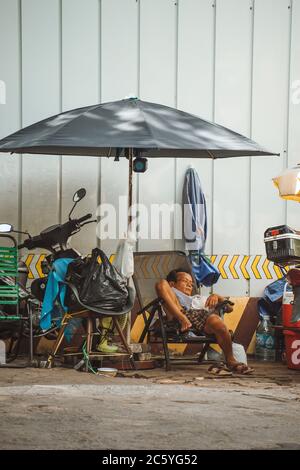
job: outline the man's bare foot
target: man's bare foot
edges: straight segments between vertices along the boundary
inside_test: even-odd
[[[181,325],[181,332],[184,332],[189,330],[192,326],[191,322],[187,319],[186,320],[182,320]]]
[[[242,375],[246,375],[250,374],[254,372],[254,369],[250,367],[243,363],[239,362],[232,362],[234,361],[227,363],[227,368],[232,372],[234,372]]]

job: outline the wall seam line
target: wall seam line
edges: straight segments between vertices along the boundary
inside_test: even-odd
[[[141,62],[140,58],[141,50],[141,27],[140,23],[141,19],[141,4],[139,0],[137,2],[137,95],[140,100],[140,72]],[[138,172],[136,175],[136,202],[138,208],[140,197],[140,175]],[[136,250],[139,251],[140,249],[140,242],[138,232],[136,232],[136,239],[137,237],[136,246]],[[137,221],[136,219],[136,227],[139,227],[138,221],[139,217],[139,211],[136,214]]]
[[[59,0],[59,104],[60,112],[62,112],[63,104],[63,68],[62,49],[63,45],[62,30],[62,0]],[[59,223],[62,223],[62,174],[63,158],[61,154],[59,157],[59,175],[58,194],[59,198],[58,211],[58,219]]]
[[[253,92],[254,70],[254,36],[255,0],[252,0],[250,7],[252,7],[251,24],[251,62],[250,66],[251,70],[250,85],[250,115],[249,130],[250,138],[252,138],[253,126]],[[249,221],[248,244],[248,254],[250,257],[251,245],[251,227],[252,201],[251,197],[252,191],[251,192],[252,186],[252,157],[249,157]],[[250,297],[250,287],[251,289],[250,279],[247,280],[248,286],[248,294]]]
[[[285,142],[286,152],[284,160],[283,158],[283,163],[285,163],[285,167],[287,168],[289,164],[289,139],[290,117],[290,104],[291,82],[290,84],[291,76],[291,65],[292,61],[291,56],[292,47],[293,19],[293,0],[290,0],[290,5],[289,3],[290,8],[289,29],[289,43],[288,66],[288,71],[287,82],[288,86],[287,93],[287,114],[286,131]],[[285,201],[285,223],[288,224],[288,210],[287,201]]]
[[[178,106],[178,67],[179,59],[178,61],[179,41],[179,4],[180,0],[177,0],[174,5],[175,7],[175,65],[174,89],[174,101],[176,110]],[[174,203],[177,204],[177,178],[178,166],[177,157],[174,160]],[[176,211],[173,211],[173,249],[176,249],[175,231],[176,217]]]
[[[98,92],[99,104],[102,100],[102,0],[99,0],[99,10],[98,14],[99,24],[99,34],[98,38],[99,54],[99,87]],[[98,213],[98,208],[101,204],[101,198],[102,182],[101,178],[102,164],[101,157],[98,157],[98,174],[97,183],[98,187],[97,198],[97,204],[96,213]],[[99,249],[101,246],[101,238],[97,234],[97,229],[96,232],[96,244]]]
[[[214,9],[213,33],[213,74],[212,72],[213,80],[212,106],[212,121],[215,122],[215,114],[216,92],[216,43],[217,33],[216,29],[217,21],[217,0],[215,0],[212,6]],[[214,235],[213,237],[214,229],[214,186],[215,188],[214,179],[214,172],[215,168],[214,161],[213,159],[211,162],[211,170],[212,174],[211,189],[212,201],[211,205],[212,209],[212,214],[211,218],[212,222],[211,239],[211,255],[214,255]],[[214,291],[213,287],[209,290],[212,292]]]
[[[19,18],[18,17],[19,23],[19,45],[20,49],[19,51],[20,55],[19,60],[20,82],[19,88],[20,98],[19,107],[20,105],[20,118],[19,120],[21,129],[23,126],[23,65],[22,36],[23,32],[22,25],[22,0],[19,0],[19,6],[18,10]],[[19,184],[18,199],[18,230],[22,231],[23,215],[23,201],[22,203],[23,197],[23,154],[19,154],[19,171],[18,180]],[[18,234],[18,240],[21,241],[21,234]]]

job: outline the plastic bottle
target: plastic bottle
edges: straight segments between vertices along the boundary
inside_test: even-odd
[[[272,324],[268,315],[265,315],[259,325],[256,332],[256,343],[255,356],[257,360],[264,361],[275,361],[275,333],[274,328]]]
[[[6,346],[4,341],[2,340],[0,340],[0,364],[6,364]]]

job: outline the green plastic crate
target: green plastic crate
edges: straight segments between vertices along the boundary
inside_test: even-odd
[[[0,305],[18,305],[19,301],[18,272],[18,252],[16,242],[14,238],[10,236],[2,235],[1,234],[1,238],[8,238],[14,243],[14,247],[6,247],[0,246],[0,280],[5,277],[9,279],[10,284],[0,284]],[[18,307],[17,309],[17,315],[14,315],[6,317],[2,315],[0,316],[0,320],[9,319],[17,319],[21,317],[18,314]]]

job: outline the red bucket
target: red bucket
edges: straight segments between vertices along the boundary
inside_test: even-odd
[[[293,369],[300,370],[300,329],[299,327],[299,332],[297,332],[289,330],[284,330],[286,353],[287,365],[289,369]]]
[[[286,283],[283,294],[282,305],[282,326],[287,327],[300,328],[300,321],[295,322],[293,323],[291,322],[292,314],[293,303],[294,299],[294,295],[292,291],[288,290],[288,283]]]
[[[292,314],[292,304],[283,304],[282,307],[282,323],[284,327],[300,328],[300,321],[295,322],[293,323],[291,322]]]

